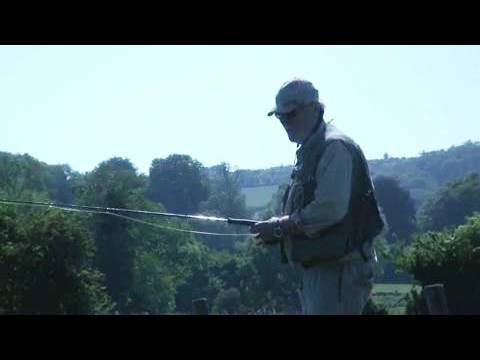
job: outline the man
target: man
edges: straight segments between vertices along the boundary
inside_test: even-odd
[[[283,258],[299,270],[302,276],[301,299],[304,314],[361,314],[370,294],[373,283],[373,264],[376,259],[372,244],[374,238],[385,227],[377,205],[367,163],[361,150],[355,142],[323,119],[324,105],[319,101],[318,92],[310,82],[296,79],[283,85],[276,96],[276,106],[268,115],[274,115],[279,119],[291,141],[298,144],[297,159],[291,177],[291,182],[284,196],[282,217],[260,222],[251,227],[251,232],[256,234],[263,244],[270,245],[279,243]]]

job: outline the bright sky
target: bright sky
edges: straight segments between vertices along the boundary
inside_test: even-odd
[[[480,46],[166,46],[0,46],[0,151],[29,154],[49,164],[67,163],[76,171],[90,171],[99,163],[114,156],[127,157],[142,172],[147,173],[152,160],[174,153],[188,154],[208,166],[228,161],[234,168],[254,169],[293,164],[296,146],[289,142],[278,120],[266,116],[282,83],[295,77],[305,78],[313,82],[326,106],[325,117],[360,144],[368,159],[382,158],[384,153],[398,157],[418,156],[421,151],[436,150],[480,139]]]

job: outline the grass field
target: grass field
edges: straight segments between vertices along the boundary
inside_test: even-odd
[[[413,288],[413,284],[388,284],[378,283],[380,284],[375,284],[372,293],[372,298],[375,303],[382,304],[386,306],[390,315],[399,315],[404,314],[406,305],[406,301],[404,299],[405,295]]]
[[[381,283],[379,284],[375,284],[374,287],[373,292],[376,293],[398,293],[405,294],[409,292],[412,288],[413,284],[387,284]]]
[[[272,195],[277,191],[278,187],[277,185],[267,185],[269,186],[250,187],[246,187],[241,189],[242,193],[246,196],[246,203],[247,207],[261,207],[267,205],[270,200],[272,199]]]

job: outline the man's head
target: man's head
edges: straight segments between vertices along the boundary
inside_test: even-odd
[[[286,131],[291,142],[302,143],[309,135],[315,126],[318,120],[323,118],[324,106],[319,100],[318,93],[311,82],[305,80],[295,79],[282,85],[276,97],[276,106],[268,113],[268,117],[274,114],[280,120]]]

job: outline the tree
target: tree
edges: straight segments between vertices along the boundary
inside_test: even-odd
[[[176,311],[176,299],[178,288],[185,283],[191,274],[194,262],[191,255],[190,249],[198,244],[190,234],[149,226],[145,224],[134,224],[129,225],[129,234],[135,240],[134,255],[133,282],[129,297],[128,313],[140,313],[159,314],[172,313]],[[166,221],[157,217],[153,217],[144,219],[151,223],[170,228],[188,229],[184,224],[172,221]],[[140,200],[137,205],[146,210],[165,212],[164,208],[157,204],[144,200],[143,204]]]
[[[147,196],[153,201],[162,203],[168,211],[178,213],[190,214],[198,211],[198,207],[200,202],[207,199],[208,193],[208,185],[205,178],[201,176],[202,165],[198,161],[194,160],[188,155],[181,155],[176,154],[168,156],[166,159],[154,159],[151,165],[149,175],[149,180],[147,192]]]
[[[214,170],[211,180],[211,192],[206,202],[202,203],[201,209],[220,216],[228,217],[243,218],[247,216],[248,212],[246,208],[245,197],[241,192],[238,180],[238,175],[230,171],[230,165],[223,163],[211,170]]]
[[[223,287],[223,282],[215,273],[215,267],[221,267],[219,258],[217,253],[206,246],[198,242],[191,242],[182,249],[182,258],[189,266],[185,268],[187,273],[183,281],[178,285],[176,296],[176,311],[183,313],[192,313],[192,301],[197,298],[204,297],[211,300],[216,298],[218,293]]]
[[[22,216],[10,209],[0,207],[0,273],[2,277],[0,284],[0,307],[4,313],[17,314],[93,314],[110,313],[114,307],[105,289],[104,276],[91,266],[95,250],[92,238],[74,215],[61,213],[57,210],[41,210],[27,216]]]
[[[116,217],[104,215],[93,216],[92,227],[97,248],[96,263],[101,271],[106,274],[106,282],[109,293],[117,304],[120,311],[124,312],[128,309],[129,294],[133,286],[134,270],[134,260],[135,238],[131,236],[129,230],[132,224],[125,220]],[[87,174],[85,181],[86,182],[81,199],[81,203],[103,207],[122,208],[136,208],[139,202],[143,197],[143,189],[144,183],[129,160],[120,158],[113,158],[99,164],[92,173]]]
[[[388,231],[385,236],[385,243],[380,239],[375,245],[378,251],[378,255],[382,269],[377,269],[377,278],[381,276],[381,281],[391,283],[401,283],[410,281],[410,276],[407,274],[402,274],[396,266],[395,262],[402,250],[404,246],[410,243],[412,235],[416,229],[415,214],[415,208],[413,200],[410,195],[409,191],[401,187],[397,179],[385,176],[376,176],[373,181],[377,200],[385,216],[388,226]]]
[[[73,172],[69,165],[49,165],[46,169],[46,175],[45,184],[47,188],[49,195],[55,202],[64,203],[72,203],[74,199],[74,195],[70,180],[72,176]]]
[[[291,266],[282,262],[278,246],[270,246],[266,247],[257,245],[252,241],[248,241],[242,251],[238,263],[238,278],[241,280],[237,286],[241,295],[241,302],[245,311],[256,312],[259,310],[268,310],[272,312],[297,313],[301,308],[299,296],[298,292],[301,280],[297,271]]]
[[[208,199],[200,204],[200,211],[207,215],[220,217],[247,218],[250,216],[246,206],[245,197],[241,192],[238,180],[238,175],[230,171],[229,164],[223,163],[210,169],[211,174],[210,181],[210,185],[211,191]],[[196,224],[199,230],[210,232],[225,233],[244,233],[248,232],[248,227],[237,225],[230,225],[225,223],[215,222],[205,222]],[[234,237],[224,236],[226,237],[205,238],[201,240],[210,247],[217,250],[233,250],[241,237],[232,238]]]
[[[476,215],[468,219],[467,223],[454,229],[445,230],[441,232],[429,232],[418,236],[413,242],[408,250],[399,260],[399,266],[405,270],[413,274],[415,280],[423,286],[435,283],[443,283],[450,313],[457,314],[480,314],[480,284],[479,280],[480,266],[480,216]]]
[[[214,303],[214,311],[221,314],[225,313],[230,315],[234,314],[238,314],[240,310],[240,292],[235,288],[228,288],[230,289],[220,291]]]
[[[159,233],[150,235],[149,246],[141,246],[136,249],[134,274],[134,282],[130,296],[131,301],[129,307],[129,312],[146,312],[150,314],[159,314],[172,313],[176,311],[176,298],[180,288],[188,279],[192,274],[192,260],[185,248],[193,241],[182,235],[166,234],[165,232]]]
[[[23,155],[13,155],[8,153],[0,152],[0,191],[9,197],[17,199],[28,199],[28,195],[32,193],[42,194],[46,195],[48,190],[46,184],[47,166],[27,154]]]
[[[393,242],[397,239],[403,240],[408,243],[412,234],[415,230],[415,209],[413,201],[408,190],[403,189],[395,178],[384,176],[376,176],[373,181],[377,200],[383,211],[388,224],[389,230],[386,236],[389,243]]]
[[[472,215],[476,211],[480,211],[480,175],[476,173],[468,176],[460,180],[448,184],[427,201],[420,210],[418,216],[420,228],[424,231],[438,231],[447,228],[457,226],[464,223],[467,217]]]
[[[370,298],[367,302],[362,312],[362,315],[388,315],[388,311],[385,305],[380,303],[377,303]]]
[[[196,258],[191,251],[199,245],[192,236],[166,229],[159,229],[120,218],[98,214],[92,221],[98,253],[96,259],[99,268],[105,272],[107,287],[113,299],[117,302],[119,311],[123,313],[149,313],[154,314],[175,312],[177,293],[182,290],[182,286],[192,274]],[[100,164],[92,173],[86,175],[85,180],[77,182],[77,192],[81,194],[82,202],[107,207],[134,208],[165,212],[165,208],[160,204],[151,202],[145,198],[145,190],[147,179],[137,174],[135,169],[127,159],[114,158]],[[143,216],[141,219],[168,228],[188,229],[188,223]]]

